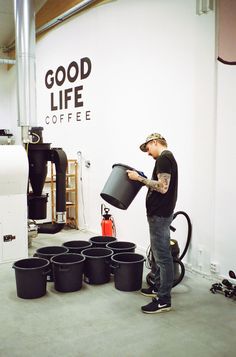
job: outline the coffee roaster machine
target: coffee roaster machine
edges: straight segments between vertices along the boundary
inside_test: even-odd
[[[27,257],[28,253],[27,234],[27,195],[28,173],[28,161],[26,152],[22,145],[0,145],[0,262],[5,262],[13,260],[20,257]]]
[[[30,141],[24,145],[13,145],[14,141],[12,136],[8,131],[0,130],[0,227],[0,263],[11,261],[28,256],[28,243],[32,237],[36,237],[38,232],[51,234],[59,231],[63,228],[66,221],[66,176],[67,158],[65,152],[60,148],[51,148],[51,144],[47,143],[43,143],[42,127],[31,127],[29,135]],[[56,172],[56,222],[42,223],[37,222],[45,219],[47,215],[47,208],[48,194],[44,194],[43,190],[48,168],[48,162],[55,164]]]

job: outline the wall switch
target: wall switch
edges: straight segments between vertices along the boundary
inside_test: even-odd
[[[219,273],[219,267],[218,263],[214,262],[211,262],[210,265],[210,269],[211,273]]]

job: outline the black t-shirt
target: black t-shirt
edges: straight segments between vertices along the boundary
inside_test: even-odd
[[[168,150],[164,150],[160,156],[156,160],[156,161],[152,176],[152,180],[158,180],[157,174],[162,173],[169,173],[171,176],[171,178],[168,190],[165,194],[149,189],[147,194],[146,201],[147,216],[151,216],[156,215],[162,217],[169,217],[173,213],[175,206],[177,198],[178,182],[178,167],[175,159],[172,153]]]

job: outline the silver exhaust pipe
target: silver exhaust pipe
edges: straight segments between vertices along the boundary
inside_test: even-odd
[[[33,126],[37,126],[36,113],[36,83],[35,76],[36,78],[35,63],[35,17],[34,0],[14,0],[15,31],[16,55],[17,81],[17,91],[18,113],[18,119],[17,123],[21,128],[22,143],[29,143],[29,128]]]

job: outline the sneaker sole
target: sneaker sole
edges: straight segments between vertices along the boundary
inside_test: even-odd
[[[157,292],[156,294],[152,293],[147,294],[149,293],[145,293],[141,292],[142,295],[148,297],[154,297],[154,298],[158,296]]]
[[[143,313],[152,314],[158,313],[171,311],[171,307],[167,307],[169,308],[165,308],[154,311],[146,311],[142,310]]]

